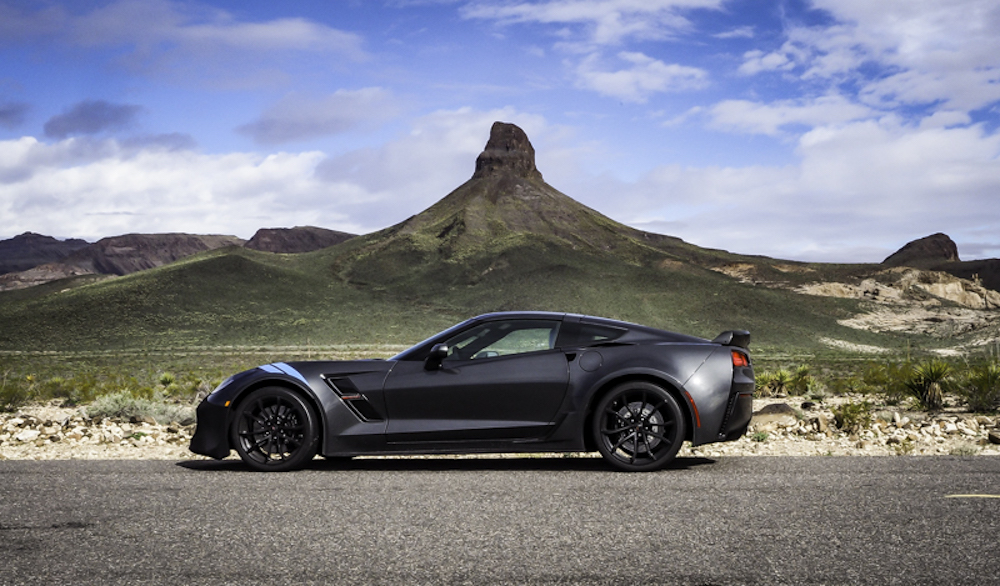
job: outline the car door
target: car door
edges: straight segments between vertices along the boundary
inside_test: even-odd
[[[554,346],[560,322],[555,320],[501,320],[474,325],[444,341],[450,351],[437,368],[420,361],[407,361],[398,363],[386,379],[384,394],[389,420],[386,431],[388,443],[424,442],[495,441],[527,439],[545,436],[550,430],[567,389],[569,372],[566,355]]]

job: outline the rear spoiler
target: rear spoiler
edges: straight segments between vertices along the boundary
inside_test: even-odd
[[[750,333],[745,330],[730,330],[722,333],[711,342],[726,346],[735,346],[748,349],[750,338]]]

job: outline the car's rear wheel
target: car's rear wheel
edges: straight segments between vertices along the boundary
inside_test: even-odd
[[[606,461],[618,468],[627,471],[649,471],[659,469],[674,459],[685,437],[685,422],[681,408],[673,395],[658,385],[643,381],[631,381],[616,386],[597,404],[593,419],[593,431],[599,451]]]
[[[265,387],[252,392],[237,408],[232,426],[232,442],[242,460],[253,469],[260,471],[286,471],[300,468],[317,454],[319,433],[318,420],[314,410],[302,396],[284,387]]]

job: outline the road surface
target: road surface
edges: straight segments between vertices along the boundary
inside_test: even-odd
[[[413,584],[681,584],[693,586],[759,584],[1000,584],[1000,497],[1000,457],[733,457],[716,460],[682,459],[673,468],[656,473],[629,474],[610,471],[600,460],[575,458],[317,461],[310,469],[290,474],[252,474],[237,461],[0,461],[0,584]]]

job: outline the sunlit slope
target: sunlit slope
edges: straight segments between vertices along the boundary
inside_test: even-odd
[[[814,348],[819,334],[873,343],[877,337],[837,325],[836,320],[851,313],[854,304],[745,285],[710,270],[674,262],[655,252],[626,261],[613,252],[577,251],[548,236],[526,236],[518,241],[470,255],[464,264],[428,258],[404,239],[375,257],[350,246],[301,255],[277,255],[234,248],[202,254],[174,265],[32,298],[0,294],[0,350],[83,350],[246,345],[323,345],[349,343],[412,343],[452,323],[478,313],[499,310],[557,310],[602,315],[712,337],[724,329],[748,328],[759,347]]]

